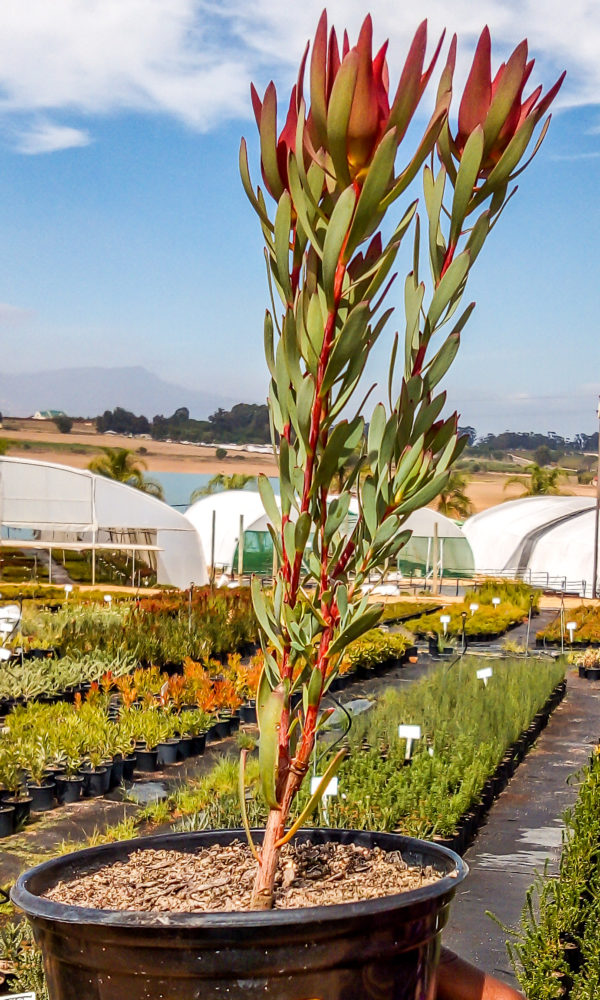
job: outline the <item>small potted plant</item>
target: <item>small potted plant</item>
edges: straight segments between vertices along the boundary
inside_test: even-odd
[[[51,757],[49,749],[47,736],[37,735],[24,752],[23,761],[29,776],[27,783],[27,788],[32,800],[30,809],[34,812],[41,812],[48,811],[54,808],[55,782],[47,776],[47,768]]]
[[[23,749],[20,744],[5,745],[0,751],[0,780],[10,794],[4,800],[5,806],[14,808],[14,827],[18,828],[29,820],[32,798],[27,792],[25,784],[25,772],[23,762]]]

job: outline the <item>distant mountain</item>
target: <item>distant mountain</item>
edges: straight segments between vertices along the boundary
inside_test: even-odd
[[[189,389],[166,381],[140,366],[116,368],[88,367],[19,374],[0,374],[0,410],[3,415],[18,417],[32,416],[37,410],[49,409],[62,410],[74,417],[94,417],[117,405],[139,414],[143,414],[151,420],[156,414],[170,415],[179,407],[187,406],[193,419],[205,419],[220,407],[229,409],[237,400],[200,389]]]

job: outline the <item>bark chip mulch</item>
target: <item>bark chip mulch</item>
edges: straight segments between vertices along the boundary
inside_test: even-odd
[[[189,913],[250,910],[256,863],[245,843],[236,841],[225,847],[218,845],[188,853],[171,850],[140,849],[126,860],[81,874],[69,882],[60,882],[46,894],[52,901],[98,909]],[[420,888],[435,882],[441,877],[433,868],[406,865],[399,852],[386,852],[380,849],[330,843],[320,845],[305,843],[285,846],[281,853],[275,896],[275,907],[282,909],[355,902]]]

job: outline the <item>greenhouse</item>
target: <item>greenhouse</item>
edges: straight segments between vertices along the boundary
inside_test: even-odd
[[[464,532],[472,547],[476,572],[492,575],[502,575],[520,577],[545,588],[592,596],[593,547],[595,520],[595,502],[593,498],[570,496],[540,496],[524,498],[504,503],[474,515],[464,524]]]
[[[197,529],[209,565],[214,552],[214,567],[229,574],[238,572],[238,541],[242,530],[244,539],[242,567],[244,572],[271,575],[273,562],[273,547],[268,528],[268,520],[258,491],[233,490],[220,492],[204,498],[192,505],[185,515]],[[397,570],[405,577],[427,578],[432,575],[437,543],[437,564],[439,577],[472,576],[474,564],[472,552],[463,531],[454,521],[435,511],[426,508],[411,514],[405,525],[414,533],[402,551]],[[345,531],[350,531],[359,514],[357,500],[352,498]]]
[[[135,488],[88,471],[30,459],[0,457],[0,523],[2,531],[0,546],[50,553],[55,549],[90,552],[93,584],[95,580],[96,559],[109,552],[123,552],[129,557],[132,585],[136,580],[136,566],[141,562],[152,567],[159,583],[185,588],[192,582],[203,585],[208,579],[202,548],[198,537],[186,518],[161,501]]]

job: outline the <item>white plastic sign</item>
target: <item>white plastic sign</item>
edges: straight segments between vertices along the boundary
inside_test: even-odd
[[[404,725],[400,724],[398,728],[398,734],[400,739],[405,739],[406,743],[405,760],[410,760],[412,756],[412,749],[413,741],[421,739],[421,727],[417,725]]]
[[[33,992],[28,992],[26,993],[13,994],[9,995],[5,994],[0,996],[0,1000],[36,1000],[36,994]]]
[[[487,686],[488,679],[492,677],[493,673],[491,666],[477,670],[477,678],[484,681],[484,684]]]
[[[333,796],[337,796],[338,792],[338,777],[333,777],[327,785],[323,794],[323,798]],[[322,776],[314,776],[311,780],[311,794],[315,793],[322,779]]]

